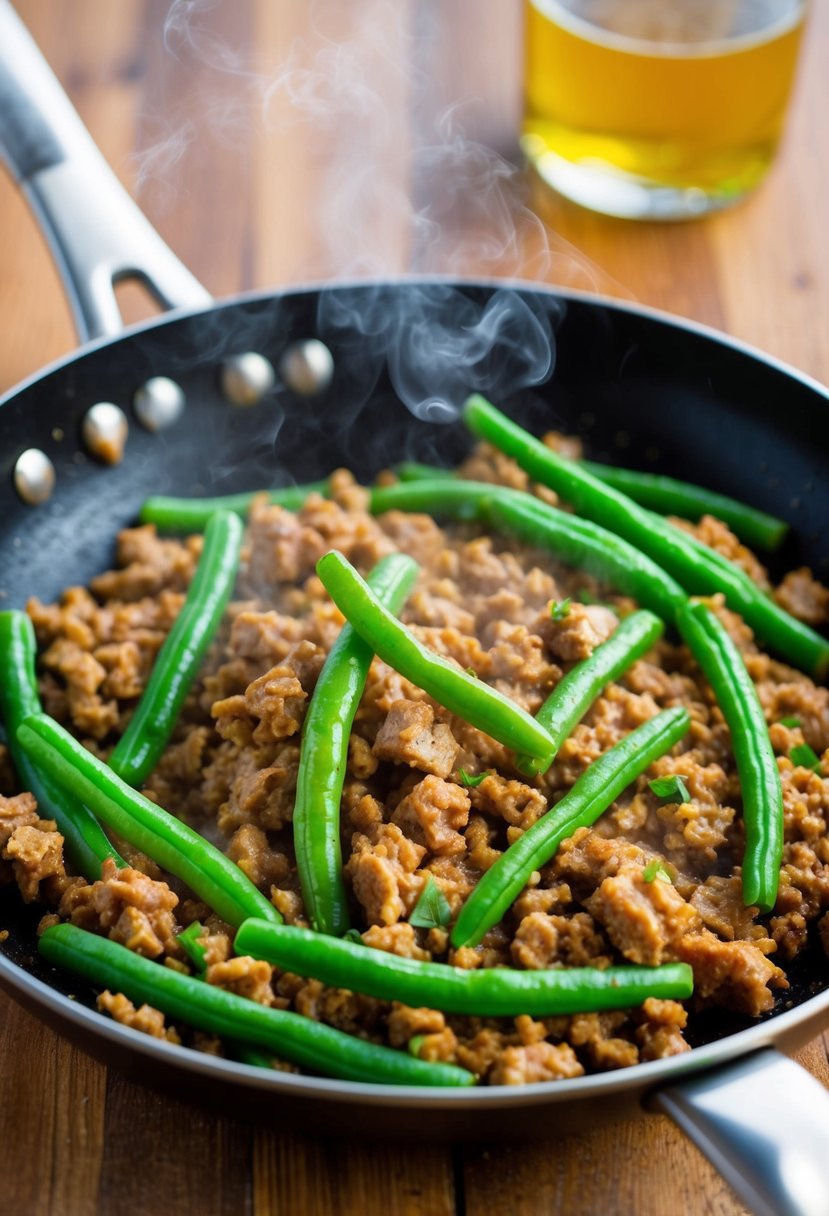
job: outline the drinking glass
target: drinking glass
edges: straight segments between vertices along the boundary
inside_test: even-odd
[[[526,93],[522,148],[541,178],[561,194],[593,210],[629,218],[676,219],[699,215],[737,203],[764,178],[778,146],[794,78],[808,0],[526,0]]]

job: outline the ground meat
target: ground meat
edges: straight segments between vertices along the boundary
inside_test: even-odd
[[[40,884],[46,880],[64,877],[63,849],[64,837],[55,828],[54,821],[39,821],[35,824],[22,824],[14,828],[2,850],[2,858],[12,862],[15,879],[24,901],[29,904],[40,897]]]
[[[559,618],[550,613],[540,623],[540,631],[551,653],[557,658],[567,662],[577,661],[588,657],[597,646],[609,638],[618,624],[618,618],[612,610],[601,605],[586,605],[572,601]]]
[[[0,850],[4,850],[15,829],[26,826],[34,826],[40,819],[35,798],[31,793],[25,792],[20,794],[9,797],[0,796]]]
[[[425,702],[415,702],[401,699],[392,704],[374,742],[373,751],[375,758],[408,765],[441,778],[448,777],[452,771],[459,748],[448,725],[435,719],[434,707]]]
[[[273,969],[269,963],[244,956],[240,956],[224,961],[220,961],[210,964],[206,969],[205,978],[210,984],[268,1006],[273,1003],[273,993],[271,987]]]
[[[166,1027],[163,1013],[148,1004],[144,1004],[137,1008],[125,995],[104,990],[97,999],[97,1008],[106,1012],[118,1022],[156,1038],[162,1039],[175,1044],[180,1044],[181,1039],[176,1029],[172,1027]]]
[[[501,1052],[489,1078],[490,1083],[496,1085],[518,1085],[580,1076],[585,1072],[569,1044],[555,1045],[544,1041],[524,1047],[508,1047]]]
[[[818,628],[825,625],[829,619],[829,590],[814,579],[810,569],[804,567],[787,574],[774,592],[774,597],[778,604],[798,619]]]
[[[686,961],[695,971],[695,995],[687,1002],[647,999],[640,1008],[544,1018],[468,1017],[378,1000],[234,955],[232,929],[125,844],[126,869],[108,862],[94,884],[65,871],[61,836],[25,792],[0,800],[0,879],[43,906],[42,926],[68,919],[171,968],[194,973],[177,939],[182,927],[200,921],[209,983],[267,1006],[294,1011],[370,1040],[471,1069],[482,1084],[526,1084],[624,1067],[685,1052],[697,1012],[715,1004],[746,1020],[773,1011],[789,962],[818,940],[829,955],[829,742],[829,690],[764,653],[744,621],[716,595],[711,601],[742,654],[766,716],[783,786],[785,841],[777,903],[767,917],[743,904],[740,870],[744,841],[741,794],[730,734],[710,689],[685,646],[662,639],[598,696],[544,774],[526,779],[507,747],[436,704],[426,692],[374,657],[348,742],[339,827],[349,918],[365,946],[418,962],[436,961],[468,970],[510,966],[525,970]],[[422,643],[534,714],[570,668],[591,654],[638,605],[583,572],[560,565],[549,553],[464,523],[444,528],[428,515],[391,511],[377,519],[368,512],[368,493],[343,469],[331,477],[329,499],[313,494],[300,512],[290,512],[259,496],[252,505],[235,596],[145,793],[218,844],[291,925],[309,925],[293,842],[292,822],[303,724],[323,664],[344,624],[314,569],[327,549],[339,548],[365,575],[380,557],[399,550],[415,557],[421,570],[400,617]],[[202,539],[170,540],[143,526],[120,534],[116,568],[48,605],[31,601],[42,702],[86,745],[105,758],[126,726],[192,579]],[[591,827],[579,829],[538,869],[478,946],[452,947],[450,927],[481,876],[552,810],[592,762],[665,707],[688,705],[693,723],[684,739],[631,784]],[[463,466],[467,476],[521,488],[550,503],[558,499],[488,445],[478,445]],[[816,626],[827,622],[829,594],[805,569],[788,575],[773,594],[780,604]],[[688,529],[770,589],[764,568],[724,525],[708,516]],[[178,1040],[157,1011],[133,1006],[118,994],[102,996],[101,1007],[129,1025]],[[660,799],[649,786],[654,776],[681,775],[691,797],[686,803]],[[442,895],[431,927],[409,923],[417,901],[433,885]],[[790,761],[792,749],[805,742],[821,757],[822,771]],[[580,455],[578,444],[553,432],[545,442],[573,459]],[[219,1037],[188,1034],[188,1044],[212,1053],[224,1050]],[[5,750],[0,753],[0,789],[16,790]]]
[[[172,912],[179,902],[178,897],[165,882],[153,880],[140,871],[129,867],[118,869],[113,859],[106,859],[102,865],[102,878],[94,883],[76,885],[68,889],[62,899],[58,911],[62,917],[83,928],[108,935],[125,944],[135,943],[142,953],[160,953],[164,951],[177,955],[178,951],[175,941],[175,923]]]
[[[460,786],[447,782],[436,776],[429,775],[416,785],[395,809],[391,820],[406,832],[407,836],[433,854],[443,855],[464,852],[465,842],[460,830],[466,826],[470,807],[470,797]]]

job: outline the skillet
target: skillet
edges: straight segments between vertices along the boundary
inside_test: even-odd
[[[829,570],[829,392],[806,377],[702,327],[596,297],[504,283],[417,279],[311,287],[296,292],[250,294],[216,304],[174,257],[115,181],[7,1],[0,0],[0,147],[42,221],[65,280],[84,347],[0,399],[0,594],[6,606],[21,606],[32,593],[47,601],[109,565],[116,531],[132,521],[148,493],[211,494],[316,478],[343,464],[366,480],[395,458],[457,461],[469,443],[427,381],[414,384],[397,346],[415,319],[443,326],[507,315],[489,350],[459,369],[456,357],[437,367],[458,398],[481,386],[533,430],[553,427],[583,434],[591,455],[679,475],[753,502],[790,520],[794,537],[780,558],[780,569],[806,563],[825,579]],[[703,1039],[690,1054],[603,1075],[543,1085],[453,1093],[367,1085],[264,1072],[153,1040],[95,1014],[90,989],[39,960],[34,931],[40,913],[2,895],[0,914],[10,936],[0,951],[0,982],[22,1004],[113,1067],[199,1101],[225,1105],[234,1093],[241,1107],[299,1126],[342,1134],[343,1117],[359,1133],[488,1139],[493,1136],[555,1135],[660,1108],[679,1122],[757,1212],[829,1212],[824,1173],[829,1144],[829,1098],[817,1081],[786,1058],[829,1025],[829,980],[825,957],[808,958],[775,1016],[749,1026],[720,1016],[709,1020]],[[254,350],[279,367],[287,351],[320,338],[331,352],[334,378],[307,395],[286,373],[253,409],[234,409],[219,384],[226,359]],[[99,401],[119,404],[130,424],[123,462],[103,464],[84,445],[86,411]],[[138,422],[135,393],[156,376],[170,377],[182,390],[184,409],[168,427],[149,431]],[[122,332],[111,284],[127,276],[141,279],[173,313]],[[16,485],[21,453],[33,449],[46,455],[54,471],[54,489],[39,505],[23,500]],[[556,352],[551,375],[543,349]]]

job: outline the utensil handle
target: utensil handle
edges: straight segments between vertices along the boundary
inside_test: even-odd
[[[0,154],[26,195],[51,248],[69,298],[80,340],[119,334],[124,324],[115,298],[114,284],[125,279],[139,279],[164,308],[207,306],[212,301],[209,294],[165,244],[107,165],[46,61],[8,0],[0,0]]]
[[[757,1216],[827,1216],[829,1212],[829,1093],[813,1075],[771,1047],[741,1058],[724,1067],[694,1075],[653,1094],[648,1103],[669,1116],[696,1145]]]

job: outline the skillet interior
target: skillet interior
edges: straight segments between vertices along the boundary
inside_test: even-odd
[[[379,341],[350,331],[327,332],[320,322],[320,302],[334,298],[376,306],[415,290],[411,284],[399,283],[248,297],[191,315],[163,320],[62,362],[8,397],[0,410],[0,519],[0,594],[6,606],[22,606],[32,593],[47,601],[110,565],[116,530],[132,521],[148,493],[212,494],[315,478],[345,464],[363,480],[402,457],[452,464],[462,457],[470,440],[457,424],[418,421],[398,400],[386,373]],[[670,319],[587,297],[521,290],[536,313],[548,315],[556,338],[556,366],[548,383],[497,401],[536,431],[554,427],[584,436],[590,456],[685,477],[765,508],[792,521],[794,537],[775,561],[780,570],[807,563],[825,579],[829,570],[829,411],[822,388],[708,332],[673,324]],[[217,370],[223,356],[256,349],[276,363],[290,342],[315,336],[325,338],[334,353],[335,376],[328,391],[309,400],[280,389],[254,409],[233,409],[217,389]],[[85,454],[79,436],[85,410],[101,399],[119,403],[131,417],[131,431],[123,464],[107,468]],[[33,945],[38,914],[5,897],[0,902],[1,926],[10,929],[5,955],[64,994],[88,998],[83,985],[41,964]],[[130,410],[134,390],[152,375],[170,375],[184,387],[188,406],[175,426],[155,435],[141,429]],[[24,507],[10,485],[14,460],[28,446],[43,447],[55,462],[58,488],[47,506]],[[787,994],[787,1007],[814,995],[822,985],[808,968]],[[469,284],[457,288],[467,299],[484,304],[494,289],[486,284]],[[742,1027],[719,1016],[706,1027],[713,1041]],[[136,1067],[128,1034],[113,1060],[121,1067]],[[206,1085],[221,1092],[230,1074],[221,1070]],[[100,1041],[94,1050],[111,1056],[112,1042]]]

